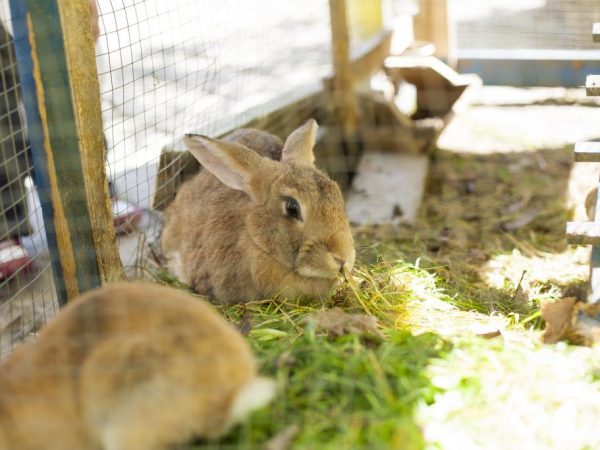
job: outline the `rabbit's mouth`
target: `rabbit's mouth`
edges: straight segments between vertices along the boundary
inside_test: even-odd
[[[301,254],[297,261],[296,272],[303,277],[324,280],[328,280],[333,283],[337,280],[344,280],[349,277],[354,265],[354,254],[347,254],[328,252],[308,252],[304,254]]]
[[[298,268],[297,268],[296,272],[301,276],[305,278],[331,281],[333,283],[341,278],[339,272],[332,271],[328,268],[317,268],[309,266],[303,266]]]

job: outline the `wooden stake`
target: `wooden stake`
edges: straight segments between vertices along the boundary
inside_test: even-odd
[[[100,101],[100,90],[97,72],[94,39],[91,25],[89,0],[58,0],[59,9],[65,49],[65,56],[69,73],[84,181],[92,231],[100,279],[102,283],[118,281],[125,278],[124,272],[120,259],[112,215],[105,163],[105,153]]]
[[[350,46],[350,38],[348,26],[347,10],[346,0],[329,0],[331,23],[332,47],[332,57],[334,73],[334,78],[332,84],[332,93],[336,115],[342,125],[344,135],[347,137],[353,136],[356,130],[358,119],[358,110],[357,101],[354,92],[354,78],[351,69]]]

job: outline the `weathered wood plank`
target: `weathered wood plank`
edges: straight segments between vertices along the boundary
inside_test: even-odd
[[[600,142],[579,142],[575,144],[574,151],[575,162],[600,162]]]
[[[48,55],[61,54],[57,46],[63,46],[60,38],[51,39],[48,35],[49,30],[60,31],[60,22],[52,24],[44,23],[38,27],[34,24],[46,11],[34,4],[27,16],[28,37],[31,48],[32,67],[35,86],[36,104],[40,128],[39,133],[42,137],[42,147],[38,149],[32,148],[32,152],[44,154],[47,161],[47,166],[52,205],[41,205],[52,210],[53,223],[56,235],[61,274],[64,280],[65,292],[59,294],[59,304],[78,295],[80,290],[77,273],[74,240],[78,245],[83,243],[73,238],[65,210],[65,204],[69,204],[77,213],[82,210],[81,199],[74,198],[61,188],[62,183],[68,183],[74,176],[77,168],[63,166],[65,161],[56,160],[54,149],[62,147],[68,152],[74,146],[69,142],[68,133],[61,129],[68,126],[66,122],[61,125],[56,118],[65,114],[69,106],[60,94],[60,86],[66,77],[66,67],[58,65],[52,74],[44,74]],[[45,91],[48,84],[54,88],[55,95],[49,97]],[[51,129],[59,134],[58,139],[54,141],[49,133]],[[93,283],[86,274],[84,284]],[[43,80],[49,75],[58,80]],[[52,12],[56,13],[56,4],[52,4]],[[83,266],[87,262],[84,257]]]
[[[429,117],[443,117],[448,124],[455,114],[468,105],[474,92],[482,85],[482,81],[477,75],[459,74],[446,64],[434,57],[420,56],[389,56],[384,63],[384,71],[394,80],[403,80],[417,86],[417,111],[412,118],[419,119]]]
[[[352,188],[348,191],[346,199],[346,208],[350,222],[363,225],[378,225],[399,223],[403,222],[414,223],[417,217],[418,211],[424,192],[428,169],[429,159],[428,155],[410,155],[397,152],[368,152],[363,154],[357,170],[358,172],[352,183]],[[397,194],[402,191],[402,195]]]
[[[126,276],[120,259],[112,213],[105,163],[104,138],[100,102],[100,90],[96,65],[94,38],[92,34],[89,2],[80,0],[58,0],[65,52],[73,101],[76,129],[83,174],[85,192],[89,210],[90,222],[100,279],[103,284],[123,280]]]
[[[451,25],[449,13],[450,3],[448,0],[419,0],[419,12],[414,18],[414,35],[417,40],[432,42],[435,46],[435,55],[447,61],[452,66],[456,66],[456,42],[454,29]]]
[[[586,82],[585,86],[586,90],[586,96],[600,96],[600,75],[588,75],[586,78]]]

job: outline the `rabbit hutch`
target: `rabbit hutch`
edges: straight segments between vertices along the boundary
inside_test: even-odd
[[[220,438],[181,436],[182,448],[507,448],[593,448],[600,445],[594,426],[600,417],[599,359],[594,347],[600,335],[598,297],[599,238],[595,211],[600,113],[596,75],[600,75],[600,3],[586,0],[313,0],[283,2],[275,0],[171,0],[0,0],[0,112],[2,231],[0,241],[0,383],[4,364],[44,339],[45,323],[68,323],[62,311],[88,291],[117,282],[140,280],[190,294],[203,306],[207,301],[251,348],[259,371],[276,384],[274,400]],[[268,294],[228,303],[215,289],[200,290],[169,263],[164,232],[172,222],[181,227],[168,235],[171,242],[215,248],[207,272],[240,266],[244,258],[231,249],[240,231],[222,221],[219,231],[195,234],[195,221],[172,211],[188,208],[204,220],[223,217],[238,204],[189,190],[193,182],[210,172],[219,186],[246,182],[241,172],[221,174],[221,167],[248,167],[233,156],[241,145],[284,165],[299,134],[305,132],[312,178],[342,194],[338,211],[281,196],[285,214],[298,219],[307,207],[324,221],[297,234],[308,241],[348,229],[353,263],[341,260],[340,283],[318,295]],[[155,310],[124,308],[118,323],[150,322]],[[215,156],[199,157],[194,145],[233,151],[214,168]],[[285,226],[265,227],[264,242],[282,235]],[[95,321],[78,325],[84,338],[93,337]],[[260,130],[260,143],[244,137],[245,129]],[[2,442],[2,388],[0,384],[0,449]],[[277,248],[301,238],[285,236]],[[222,259],[216,250],[226,248],[231,253]],[[234,277],[223,284],[244,283]],[[304,183],[298,174],[296,190]]]

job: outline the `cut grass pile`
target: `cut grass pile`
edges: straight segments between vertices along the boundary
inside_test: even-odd
[[[422,401],[433,401],[435,388],[423,373],[430,360],[447,352],[451,344],[431,332],[414,337],[401,323],[406,311],[406,304],[416,293],[410,288],[413,280],[417,285],[428,275],[407,265],[392,267],[374,267],[357,276],[357,286],[342,288],[323,304],[304,304],[300,301],[263,305],[259,302],[225,309],[226,315],[238,323],[241,317],[250,317],[253,323],[249,336],[263,365],[264,372],[277,377],[282,392],[272,407],[260,413],[236,437],[248,445],[263,441],[287,425],[298,424],[300,429],[293,448],[384,448],[391,445],[406,448],[420,448],[423,443],[420,430],[413,418],[413,410]],[[347,312],[372,314],[378,318],[382,328],[383,341],[353,334],[334,338],[315,329],[310,317],[321,309],[335,306]]]
[[[417,299],[440,295],[431,274],[404,262],[382,263],[367,267],[359,265],[352,283],[340,287],[327,299],[320,302],[302,299],[266,300],[231,306],[218,306],[224,316],[246,334],[261,364],[261,372],[276,379],[280,393],[272,405],[254,414],[248,422],[221,441],[196,443],[192,448],[260,448],[270,438],[290,426],[299,427],[292,446],[299,449],[394,448],[420,449],[424,446],[421,428],[414,419],[416,407],[432,402],[438,390],[424,372],[433,358],[442,358],[451,350],[451,343],[435,333],[427,332],[415,335],[408,330],[406,317],[410,303]],[[368,314],[377,317],[382,337],[352,334],[334,337],[316,328],[313,318],[319,311],[336,307],[349,313]]]

